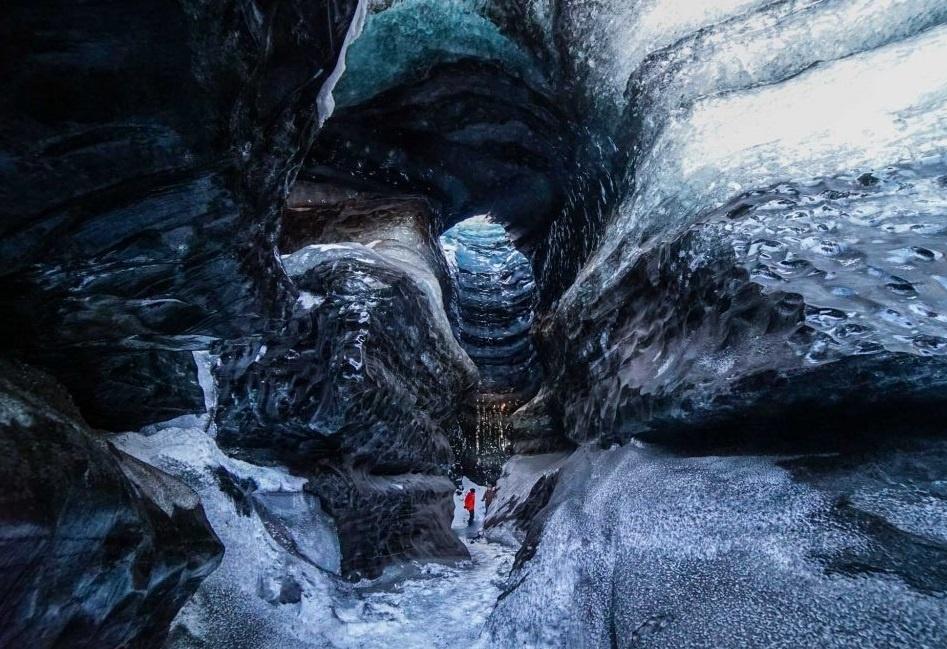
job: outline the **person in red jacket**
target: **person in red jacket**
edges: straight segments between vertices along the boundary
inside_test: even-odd
[[[473,525],[476,502],[476,493],[474,488],[470,488],[464,499],[464,509],[467,510],[469,515],[468,520],[468,526]]]

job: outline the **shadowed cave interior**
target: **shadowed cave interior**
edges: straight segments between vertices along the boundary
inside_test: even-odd
[[[947,114],[947,8],[937,0],[235,0],[15,1],[0,32],[0,314],[0,647],[186,649],[459,648],[938,647],[947,644]],[[471,487],[477,493],[472,524],[462,502]]]

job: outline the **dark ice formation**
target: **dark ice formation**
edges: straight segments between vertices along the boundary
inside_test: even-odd
[[[126,430],[201,409],[202,399],[191,351],[259,330],[286,310],[289,285],[277,269],[272,244],[286,187],[311,143],[318,120],[313,101],[332,69],[357,2],[277,2],[264,11],[234,0],[218,3],[137,0],[123,3],[48,1],[13,3],[3,27],[5,92],[0,107],[3,148],[2,181],[2,342],[53,372],[72,393],[90,425],[111,430]]]
[[[454,298],[448,309],[457,339],[477,367],[480,376],[476,394],[469,398],[460,416],[454,447],[460,472],[475,481],[491,484],[496,481],[503,463],[509,455],[508,449],[511,432],[510,415],[536,393],[540,378],[540,371],[531,334],[535,301],[535,285],[528,260],[513,247],[505,230],[486,215],[466,219],[445,232],[440,239],[450,269]]]
[[[259,462],[277,461],[310,478],[309,486],[336,521],[340,534],[343,575],[375,577],[388,561],[430,556],[465,557],[467,552],[450,531],[452,483],[446,477],[453,461],[445,427],[456,417],[456,407],[476,382],[476,369],[452,335],[441,295],[444,261],[429,234],[429,208],[419,202],[391,202],[366,196],[361,200],[349,196],[329,223],[324,220],[313,244],[300,228],[294,241],[284,237],[284,244],[303,247],[282,256],[282,266],[299,294],[293,313],[280,330],[224,347],[216,373],[221,394],[217,411],[218,443],[228,452]],[[313,222],[327,210],[328,199],[318,187],[298,188],[290,204],[294,223]],[[318,209],[308,209],[309,200],[320,200]]]
[[[208,523],[197,494],[173,477],[120,451],[95,435],[82,419],[67,392],[49,376],[23,365],[4,361],[0,365],[0,475],[4,489],[0,501],[0,647],[41,646],[89,648],[129,646],[161,648],[176,612],[220,562],[224,549]]]
[[[464,561],[472,555],[451,529],[454,491],[462,476],[501,487],[483,525],[485,540],[516,548],[516,561],[480,641],[494,647],[935,647],[947,644],[947,512],[943,487],[947,376],[947,7],[942,0],[269,0],[14,1],[0,30],[0,443],[0,516],[0,645],[270,649],[348,646],[372,635],[349,615],[360,588],[396,588],[412,561]]]
[[[204,401],[192,352],[266,329],[270,321],[283,318],[295,298],[274,254],[275,230],[286,192],[320,120],[313,102],[333,70],[357,1],[249,3],[145,0],[81,3],[49,1],[15,3],[7,9],[2,31],[4,97],[0,100],[0,312],[3,353],[44,368],[68,389],[81,415],[31,370],[4,365],[4,467],[3,548],[4,582],[0,591],[2,646],[77,647],[160,646],[177,611],[220,560],[221,549],[192,493],[149,468],[105,448],[101,430],[127,430],[203,410]]]

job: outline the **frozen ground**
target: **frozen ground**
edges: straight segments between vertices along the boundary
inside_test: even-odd
[[[212,525],[226,546],[225,560],[178,616],[169,649],[224,647],[231,649],[373,649],[422,649],[487,647],[480,634],[510,571],[515,550],[484,539],[480,534],[483,518],[482,489],[478,487],[478,510],[474,525],[468,527],[460,496],[456,497],[454,529],[470,551],[471,560],[452,564],[414,562],[387,570],[381,578],[350,585],[330,575],[338,567],[337,544],[328,539],[332,526],[314,503],[307,503],[301,490],[303,481],[277,468],[257,467],[222,455],[212,437],[199,428],[170,427],[146,436],[132,432],[117,440],[124,450],[186,480],[199,492]],[[235,482],[248,490],[247,500],[235,500],[221,491],[216,475],[223,469],[235,477]],[[465,480],[464,491],[472,484]],[[278,500],[279,511],[271,504]]]
[[[469,562],[452,565],[444,565],[433,563],[418,566],[416,574],[384,588],[365,588],[350,606],[338,606],[335,612],[345,623],[333,645],[338,648],[433,649],[489,647],[489,643],[481,634],[486,619],[492,611],[512,563],[514,551],[504,546],[483,540],[464,539],[472,557]]]
[[[366,649],[381,647],[388,649],[463,649],[489,646],[480,636],[511,567],[515,550],[484,540],[480,533],[484,517],[483,488],[465,479],[455,499],[454,530],[467,546],[472,559],[453,564],[416,562],[388,569],[379,579],[352,584],[338,578],[339,549],[332,520],[322,512],[318,502],[304,491],[305,480],[280,467],[261,467],[226,456],[217,446],[214,427],[206,414],[196,414],[115,437],[112,442],[130,454],[183,480],[199,494],[209,521],[227,549],[221,566],[206,580],[177,616],[166,649]],[[196,354],[207,410],[215,408],[216,394],[208,369],[212,359],[205,354]],[[477,489],[476,523],[468,528],[461,495],[472,486]]]
[[[416,564],[388,572],[380,579],[370,583],[357,585],[349,602],[336,606],[335,613],[345,624],[333,640],[334,646],[340,649],[395,649],[448,649],[486,647],[490,644],[481,634],[486,619],[492,611],[511,567],[515,550],[486,540],[480,534],[484,515],[482,499],[483,489],[464,478],[462,494],[455,496],[455,514],[453,528],[471,553],[471,560],[449,565],[434,563]],[[468,528],[466,512],[462,509],[462,496],[472,485],[477,489],[477,510],[474,525]]]
[[[653,447],[630,445],[605,451],[581,447],[562,467],[535,557],[512,577],[516,585],[500,602],[487,624],[495,647],[595,649],[703,649],[730,647],[935,649],[947,646],[947,503],[943,478],[947,444],[941,439],[901,439],[885,448],[868,448],[862,453],[791,457],[739,456],[675,456]]]

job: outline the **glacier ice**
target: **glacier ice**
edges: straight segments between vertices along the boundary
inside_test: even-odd
[[[936,473],[944,458],[944,444],[858,458],[676,457],[655,449],[632,446],[608,451],[582,449],[565,462],[535,557],[516,572],[487,625],[496,647],[666,647],[741,646],[900,647],[937,646],[944,638],[947,534],[947,517]],[[898,470],[902,482],[892,483],[886,475]]]
[[[8,345],[13,353],[57,375],[93,427],[130,432],[96,442],[120,459],[124,477],[158,521],[199,509],[192,493],[154,466],[194,489],[227,549],[222,564],[182,610],[172,631],[171,647],[572,646],[941,646],[947,636],[942,426],[947,410],[947,4],[940,0],[384,0],[162,5],[134,2],[12,8],[36,38],[10,40],[10,100],[0,105],[7,221],[0,243],[7,265],[0,274]],[[450,433],[482,460],[484,430],[492,431],[494,460],[513,449],[483,529],[463,525]],[[487,214],[480,230],[511,239],[488,253],[444,232],[472,215]],[[43,440],[30,411],[9,407],[0,422]],[[110,524],[98,508],[87,524]]]

